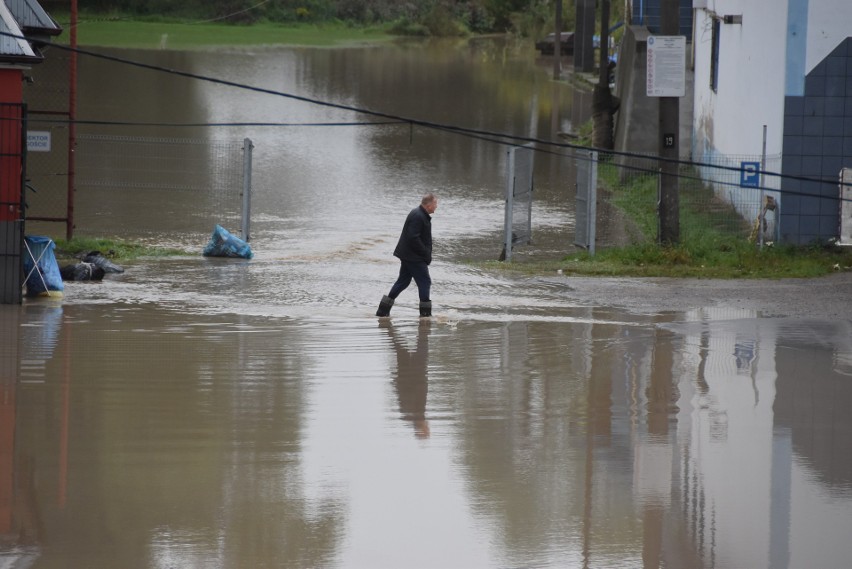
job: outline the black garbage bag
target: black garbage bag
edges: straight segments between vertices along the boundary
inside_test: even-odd
[[[84,262],[71,265],[67,265],[59,269],[60,274],[63,281],[99,281],[103,279],[105,274],[105,270],[92,263]]]
[[[83,258],[83,262],[93,264],[102,269],[106,273],[124,273],[124,268],[110,261],[99,251],[89,251]]]

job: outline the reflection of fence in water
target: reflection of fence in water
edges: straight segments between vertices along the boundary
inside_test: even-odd
[[[80,193],[96,194],[101,205],[110,209],[112,215],[121,215],[130,232],[140,229],[132,226],[137,219],[143,219],[146,224],[159,219],[166,228],[179,227],[187,231],[208,231],[217,223],[236,229],[240,228],[244,179],[244,141],[224,141],[93,135],[78,136],[76,185]],[[138,216],[140,207],[157,215]]]

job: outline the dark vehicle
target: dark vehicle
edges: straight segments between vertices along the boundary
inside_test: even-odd
[[[535,48],[543,55],[554,55],[555,37],[556,33],[550,33],[542,40],[535,43]],[[560,32],[561,54],[563,55],[572,55],[574,46],[574,32]]]

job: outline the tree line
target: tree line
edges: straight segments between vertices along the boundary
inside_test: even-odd
[[[554,28],[556,0],[77,0],[78,10],[90,13],[110,14],[148,19],[171,19],[195,21],[217,21],[238,24],[250,24],[262,22],[293,23],[319,23],[336,21],[359,25],[389,25],[395,33],[443,36],[511,32],[526,36],[533,36]],[[566,30],[573,29],[575,0],[563,0],[563,23]],[[42,0],[41,4],[49,11],[68,12],[70,0]]]

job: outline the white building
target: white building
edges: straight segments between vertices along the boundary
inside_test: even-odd
[[[839,237],[841,220],[838,179],[842,167],[852,167],[852,2],[848,0],[694,0],[693,56],[694,60],[693,159],[699,162],[715,162],[719,156],[761,155],[766,126],[767,172],[761,186],[779,190],[780,214],[779,233],[782,241],[800,244]],[[755,192],[754,188],[736,188],[728,192]],[[752,220],[756,212],[741,212]]]

